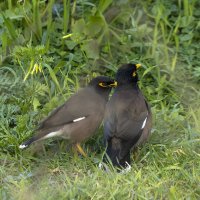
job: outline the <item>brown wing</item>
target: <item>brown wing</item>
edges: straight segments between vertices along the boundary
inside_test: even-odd
[[[105,103],[103,98],[99,95],[91,88],[84,88],[68,99],[67,102],[62,105],[52,112],[45,120],[41,122],[38,129],[36,130],[49,129],[62,126],[71,123],[75,120],[83,117],[87,117],[95,113],[96,112],[102,112],[104,111],[102,107]],[[96,102],[98,102],[99,106],[98,107]]]

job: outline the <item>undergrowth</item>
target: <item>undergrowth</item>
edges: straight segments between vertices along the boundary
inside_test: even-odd
[[[8,0],[0,3],[0,126],[0,191],[1,199],[122,199],[200,199],[200,136],[200,96],[199,83],[200,79],[199,28],[200,6],[198,0],[171,1],[157,0],[143,1],[81,0],[71,1],[67,0],[59,1],[52,0],[48,1],[16,1]],[[83,158],[74,154],[71,149],[71,143],[59,139],[40,142],[23,151],[18,148],[19,144],[34,133],[35,128],[40,120],[47,116],[50,111],[64,102],[67,98],[81,87],[86,85],[91,78],[101,74],[113,77],[121,63],[137,62],[142,64],[143,68],[139,72],[140,79],[139,86],[150,103],[153,113],[153,125],[152,134],[148,142],[137,150],[132,156],[132,168],[130,172],[123,174],[118,173],[109,165],[109,172],[102,171],[98,166],[105,152],[102,140],[102,126],[97,134],[83,145],[89,158]]]

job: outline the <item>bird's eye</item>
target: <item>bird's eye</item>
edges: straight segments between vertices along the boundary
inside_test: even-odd
[[[106,83],[100,82],[99,85],[101,87],[108,87]]]
[[[116,87],[117,86],[117,82],[115,81],[110,81],[108,82],[100,82],[98,85],[101,87],[105,87],[103,88],[108,87]]]
[[[117,86],[117,82],[115,81],[108,84],[110,85],[108,86],[112,87],[116,87]]]
[[[136,76],[136,72],[134,71],[132,74],[133,78],[134,77]]]

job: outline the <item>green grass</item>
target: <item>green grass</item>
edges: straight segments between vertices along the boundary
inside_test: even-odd
[[[9,1],[0,3],[0,60],[0,199],[118,199],[200,199],[200,91],[199,87],[200,75],[199,19],[200,15],[198,7],[200,6],[198,0],[170,1],[115,1],[75,0],[71,5],[69,0],[59,1]],[[105,151],[102,140],[103,134],[102,127],[98,130],[98,134],[85,143],[83,147],[88,154],[88,158],[84,158],[73,153],[71,146],[68,142],[60,140],[50,140],[33,145],[29,149],[22,151],[18,148],[22,141],[31,136],[36,125],[42,119],[54,108],[62,103],[82,86],[86,85],[91,78],[100,74],[114,77],[116,71],[119,65],[128,62],[139,62],[144,66],[139,72],[141,89],[151,105],[153,113],[153,127],[151,137],[147,143],[132,154],[132,168],[130,172],[123,174],[118,173],[110,165],[108,173],[98,168]]]

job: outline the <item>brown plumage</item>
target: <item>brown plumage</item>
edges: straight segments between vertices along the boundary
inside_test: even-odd
[[[95,131],[101,123],[103,119],[105,108],[109,95],[111,88],[115,86],[114,80],[104,76],[100,76],[93,79],[88,85],[88,86],[82,89],[75,94],[70,97],[65,103],[56,109],[44,120],[40,124],[37,130],[36,129],[37,134],[20,145],[19,148],[23,149],[27,147],[34,142],[40,140],[52,137],[59,136],[65,139],[69,139],[70,140],[77,145],[78,150],[82,151],[78,143],[80,143],[93,135]]]

